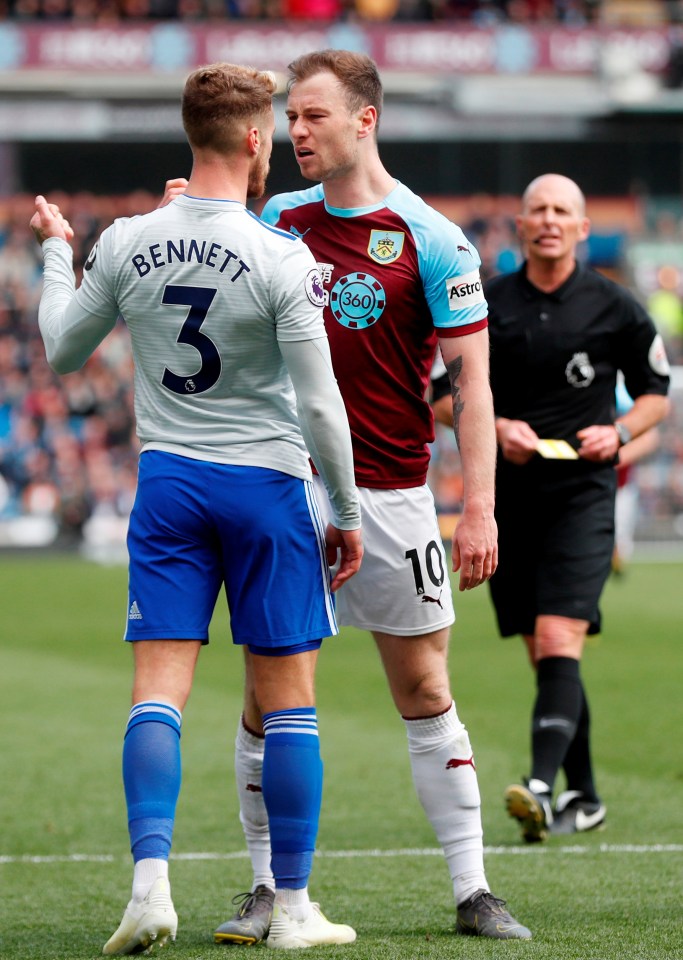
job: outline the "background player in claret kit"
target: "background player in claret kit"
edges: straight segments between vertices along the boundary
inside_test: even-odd
[[[638,486],[634,474],[635,465],[656,451],[660,442],[659,428],[653,427],[620,448],[616,465],[617,477],[617,486],[615,506],[615,543],[612,560],[612,572],[619,576],[625,573],[634,551],[638,508]],[[620,377],[617,384],[616,397],[616,414],[619,418],[632,407],[633,402]]]
[[[134,872],[132,896],[118,929],[104,946],[104,954],[129,954],[175,938],[177,922],[168,880],[168,861],[180,782],[180,727],[197,660],[222,585],[226,587],[234,642],[249,646],[251,678],[266,732],[262,787],[271,827],[276,895],[286,906],[267,944],[277,949],[354,941],[356,933],[348,926],[330,923],[308,898],[307,885],[316,840],[322,785],[314,689],[315,664],[322,637],[337,633],[331,592],[355,573],[361,561],[360,506],[353,478],[352,451],[346,413],[332,370],[322,316],[320,280],[312,254],[300,240],[265,225],[245,209],[246,198],[263,194],[274,130],[272,76],[247,68],[221,63],[199,69],[186,80],[181,113],[194,161],[186,196],[146,216],[118,220],[105,231],[86,264],[82,286],[75,292],[69,234],[57,210],[39,196],[32,226],[45,254],[45,282],[39,320],[49,362],[60,374],[79,369],[123,314],[130,331],[136,374],[135,410],[141,446],[138,489],[127,538],[130,556],[127,640],[134,643],[133,703],[124,740],[123,771]],[[335,506],[326,532],[314,502],[308,450]],[[331,560],[340,553],[340,566],[330,586],[325,552]]]
[[[586,636],[600,630],[599,599],[613,559],[616,474],[614,467],[620,448],[651,430],[667,414],[668,364],[661,339],[650,317],[627,290],[576,262],[577,245],[590,233],[583,194],[575,182],[552,173],[535,179],[525,190],[517,226],[526,258],[518,272],[495,278],[486,284],[491,345],[491,377],[499,446],[496,507],[501,562],[489,584],[502,636],[522,635],[538,680],[531,725],[532,762],[529,780],[508,787],[504,796],[509,814],[520,822],[525,841],[543,840],[550,831],[561,835],[601,827],[606,811],[596,789],[590,753],[590,714],[579,668]],[[620,369],[634,405],[615,420],[615,390]],[[567,776],[566,788],[552,805],[553,786],[561,767]]]
[[[479,789],[469,736],[455,709],[447,669],[449,629],[454,617],[447,565],[431,494],[425,483],[434,426],[425,394],[438,341],[449,372],[454,403],[454,426],[463,462],[465,503],[453,544],[453,565],[462,591],[477,587],[491,576],[497,561],[496,529],[493,517],[495,440],[488,372],[487,308],[479,276],[479,256],[458,229],[385,171],[378,154],[377,129],[382,106],[382,87],[375,64],[367,57],[341,49],[305,54],[290,66],[287,108],[290,136],[303,177],[322,184],[270,199],[261,215],[265,220],[303,238],[318,262],[325,289],[325,318],[335,371],[347,409],[352,433],[356,481],[361,493],[365,554],[360,574],[338,595],[338,621],[373,632],[396,706],[405,723],[412,774],[418,795],[445,853],[457,906],[456,930],[461,934],[528,939],[531,935],[490,892],[484,871]],[[260,715],[253,694],[253,668],[248,655],[245,706],[236,741],[236,765],[242,820],[254,870],[254,885],[235,915],[215,931],[218,942],[255,942],[267,934],[272,904],[268,823],[260,792],[263,745]],[[324,490],[319,499],[323,513],[328,509]]]

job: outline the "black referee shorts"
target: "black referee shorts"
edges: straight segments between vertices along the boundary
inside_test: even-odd
[[[496,508],[499,538],[499,565],[489,584],[501,636],[533,635],[537,615],[554,615],[589,621],[589,634],[599,633],[601,624],[599,600],[610,570],[614,543],[614,519],[617,472],[611,466],[599,467],[580,461],[547,461],[535,458],[528,464],[519,468],[502,460],[498,466]]]

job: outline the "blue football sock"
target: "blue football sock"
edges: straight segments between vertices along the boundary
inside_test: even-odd
[[[323,765],[320,758],[316,711],[315,706],[266,713],[263,717],[265,736],[262,788],[270,825],[273,872],[277,888],[300,889],[306,887],[311,870],[317,835],[322,794]]]
[[[148,858],[167,860],[170,852],[176,807],[181,781],[180,734],[182,713],[169,704],[153,701],[143,701],[133,706],[130,713],[123,746],[123,776],[128,815],[129,832],[134,862]]]

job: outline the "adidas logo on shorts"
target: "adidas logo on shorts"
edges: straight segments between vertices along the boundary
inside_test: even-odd
[[[139,620],[143,619],[142,615],[138,606],[137,601],[133,601],[130,607],[128,618],[130,620]]]

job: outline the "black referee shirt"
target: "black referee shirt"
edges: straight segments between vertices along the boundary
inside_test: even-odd
[[[577,431],[592,424],[611,424],[615,418],[615,392],[618,369],[623,372],[628,392],[634,399],[643,394],[666,395],[669,386],[668,367],[661,340],[650,317],[627,290],[598,273],[579,265],[562,286],[550,294],[540,291],[526,279],[526,262],[517,272],[492,278],[484,288],[489,307],[489,329],[491,349],[491,382],[496,416],[526,421],[542,439],[564,439],[578,449]]]

